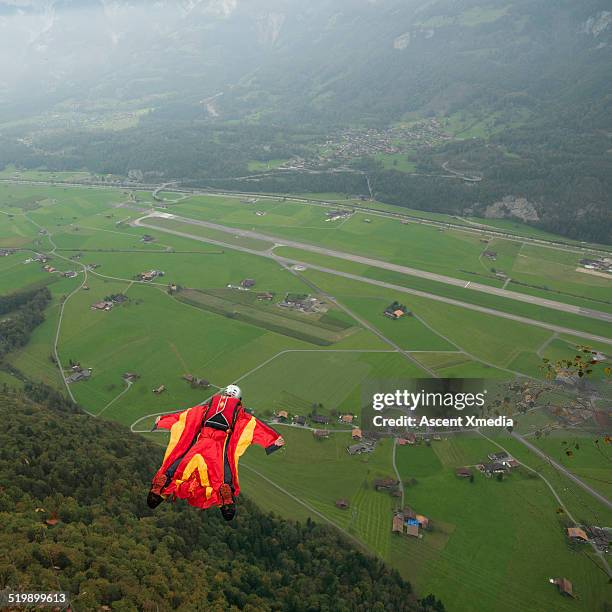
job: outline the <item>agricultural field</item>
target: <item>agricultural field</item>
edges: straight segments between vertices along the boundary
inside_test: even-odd
[[[475,282],[501,287],[506,282],[495,277],[496,273],[503,273],[509,279],[507,289],[586,307],[612,312],[612,304],[609,297],[611,280],[578,272],[579,260],[591,256],[587,250],[563,250],[489,236],[469,228],[465,230],[438,227],[421,223],[406,223],[368,213],[356,213],[346,220],[333,222],[326,221],[325,208],[270,199],[262,199],[239,206],[229,198],[204,196],[188,199],[172,207],[173,213],[241,229],[256,230],[273,237],[290,239],[383,260],[392,263]],[[307,252],[303,255],[304,261],[316,261],[317,256]],[[494,258],[484,256],[486,250],[496,254]],[[278,254],[291,252],[286,249],[277,249]]]
[[[518,459],[547,478],[571,513],[586,520],[610,524],[609,510],[504,431],[495,430],[489,439],[473,434],[407,447],[382,438],[372,454],[348,455],[352,427],[338,421],[338,414],[353,414],[355,427],[362,427],[363,381],[430,377],[541,380],[543,360],[571,359],[580,343],[610,353],[609,323],[475,291],[239,235],[247,229],[345,251],[499,287],[504,283],[489,277],[491,267],[500,268],[515,280],[556,290],[554,299],[609,312],[607,280],[574,272],[578,253],[496,237],[484,244],[480,234],[359,213],[341,221],[326,221],[327,208],[270,198],[247,201],[238,197],[212,196],[182,197],[168,190],[158,195],[172,213],[236,228],[236,235],[171,219],[147,218],[148,228],[134,225],[156,205],[151,193],[118,189],[0,183],[0,248],[16,249],[0,259],[0,291],[3,295],[48,285],[52,297],[43,323],[35,328],[27,345],[8,355],[6,366],[63,391],[73,363],[92,370],[90,379],[68,385],[70,394],[92,417],[115,420],[163,444],[168,434],[149,434],[155,416],[194,405],[233,381],[243,388],[246,405],[260,418],[270,421],[279,410],[305,417],[315,411],[330,418],[328,439],[315,439],[310,425],[275,424],[287,441],[285,449],[269,458],[259,447],[249,450],[240,466],[243,491],[263,508],[292,519],[330,522],[365,549],[389,561],[422,593],[436,592],[451,611],[466,612],[477,598],[486,610],[513,610],[528,600],[539,610],[594,610],[605,601],[606,579],[586,548],[576,549],[566,542],[557,502],[543,479],[524,467],[500,482],[477,473],[473,483],[455,476],[455,467],[479,463],[501,443]],[[607,477],[609,460],[593,442],[598,432],[579,428],[564,433],[553,415],[537,407],[517,420],[517,431],[531,436],[535,429],[549,427],[554,432],[536,442],[539,447],[604,495],[612,493]],[[430,518],[432,527],[421,540],[391,533],[391,519],[402,500],[374,490],[373,480],[398,474],[405,485],[405,502]],[[560,575],[571,577],[579,600],[561,600],[547,578]],[[325,307],[313,312],[278,306],[288,295],[313,297]],[[468,308],[472,304],[526,318],[523,322]],[[405,306],[406,314],[394,320],[383,313],[396,301]],[[305,270],[280,263],[274,255],[306,262]],[[55,271],[45,271],[32,257],[44,253]],[[21,384],[6,370],[0,370],[0,384]],[[565,325],[572,333],[558,333],[534,323]],[[191,385],[183,377],[188,374],[207,380],[208,385]],[[485,248],[497,251],[495,263],[482,256]],[[398,292],[392,285],[418,290],[419,294]],[[598,334],[600,341],[589,343],[581,334]],[[349,501],[348,510],[335,507],[339,498]],[[452,298],[462,303],[444,303],[434,297]],[[368,284],[367,279],[385,282],[391,286]],[[129,371],[138,376],[128,382],[123,375]],[[525,289],[511,282],[507,288],[517,291]],[[329,267],[335,274],[308,267]],[[110,301],[113,307],[92,307]]]
[[[549,435],[539,439],[534,439],[533,443],[556,461],[562,464],[590,484],[608,496],[612,495],[612,483],[610,479],[610,464],[612,460],[612,451],[609,444],[605,443],[605,438],[595,434],[579,430],[563,429],[552,430]]]
[[[237,320],[244,321],[258,327],[266,329],[316,345],[331,345],[348,336],[351,332],[356,330],[355,326],[342,320],[327,312],[323,315],[293,313],[288,307],[280,308],[279,303],[259,304],[254,294],[245,295],[236,290],[201,291],[188,289],[180,292],[178,296],[179,300],[196,307]]]
[[[289,161],[288,159],[272,159],[274,160],[262,161],[257,161],[255,160],[248,162],[248,168],[249,172],[264,172],[270,170],[274,170],[278,168]]]
[[[499,449],[486,440],[465,436],[434,442],[431,446],[401,447],[397,454],[398,467],[403,477],[417,480],[406,491],[407,502],[419,512],[425,512],[432,522],[431,533],[425,533],[423,540],[398,541],[396,546],[407,556],[406,569],[414,583],[422,591],[442,592],[445,601],[452,601],[455,609],[469,609],[475,599],[483,609],[512,610],[522,608],[527,600],[534,610],[597,609],[598,602],[605,598],[606,577],[594,568],[587,549],[574,549],[564,536],[563,524],[553,499],[541,479],[520,468],[501,482],[476,472],[473,482],[455,477],[454,468],[486,460],[486,454]],[[572,574],[575,591],[581,593],[579,603],[553,599],[556,594],[548,581],[550,576]]]
[[[381,162],[384,168],[389,169],[397,170],[397,171],[410,173],[416,171],[416,166],[415,162],[411,160],[409,155],[405,154],[386,154],[382,153],[374,156],[377,161]]]

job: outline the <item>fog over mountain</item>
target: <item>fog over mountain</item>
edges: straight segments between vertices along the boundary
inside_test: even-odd
[[[0,54],[3,102],[7,102],[26,91],[34,97],[51,96],[53,100],[75,95],[76,101],[107,97],[126,99],[162,95],[167,99],[195,95],[213,95],[223,88],[235,89],[250,102],[241,106],[241,112],[252,110],[252,104],[266,108],[276,95],[295,108],[301,104],[292,97],[299,92],[315,110],[334,115],[334,104],[353,106],[358,114],[374,114],[377,105],[397,113],[424,107],[445,111],[451,105],[485,97],[521,96],[526,107],[563,88],[589,87],[589,95],[603,74],[598,67],[609,67],[612,50],[612,13],[605,10],[607,2],[525,1],[483,3],[478,1],[317,0],[307,3],[291,0],[208,0],[140,2],[96,0],[0,1]],[[482,91],[494,85],[495,91]]]
[[[510,195],[532,199],[539,219],[560,207],[569,213],[554,231],[588,224],[598,228],[609,220],[609,172],[612,126],[612,11],[608,0],[311,0],[191,0],[154,2],[109,0],[3,0],[0,5],[0,140],[17,148],[0,161],[51,167],[93,166],[92,170],[125,173],[134,167],[166,177],[194,179],[246,174],[241,146],[224,167],[191,168],[187,160],[165,148],[166,155],[149,162],[133,145],[158,148],[145,132],[220,129],[242,122],[251,129],[282,129],[283,147],[259,135],[252,139],[281,157],[304,156],[305,136],[289,137],[291,130],[304,130],[323,143],[327,131],[354,126],[383,128],[399,121],[436,117],[444,121],[487,126],[487,132],[469,145],[473,168],[491,180],[486,187],[427,196],[431,207],[463,210]],[[409,189],[406,176],[385,176],[380,194],[400,204]],[[424,170],[444,161],[462,162],[452,145],[438,161],[418,155]],[[108,160],[108,128],[115,132],[114,150],[121,157],[124,146],[133,148],[121,159]],[[94,152],[88,139],[79,139],[82,131],[98,130],[104,145]],[[91,164],[94,156],[106,156],[105,164]],[[590,237],[607,240],[597,228]],[[216,136],[214,147],[229,141]],[[253,148],[250,159],[263,156]],[[567,183],[560,189],[557,174]]]

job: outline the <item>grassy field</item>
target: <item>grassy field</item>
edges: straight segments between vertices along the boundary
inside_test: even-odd
[[[387,154],[381,153],[374,156],[374,159],[382,163],[383,167],[387,169],[392,169],[397,171],[410,173],[416,171],[416,166],[415,162],[411,160],[407,154]]]
[[[260,471],[293,495],[305,501],[309,506],[322,513],[337,526],[365,543],[369,549],[386,559],[389,555],[390,528],[394,499],[389,494],[376,492],[372,485],[373,479],[392,475],[391,461],[392,443],[389,439],[381,442],[374,453],[365,457],[347,455],[346,446],[351,443],[349,433],[337,433],[322,441],[315,440],[310,432],[296,431],[285,426],[281,431],[288,443],[281,457],[267,457],[258,449],[252,449],[244,458],[243,463]],[[349,510],[341,510],[335,507],[335,501],[341,498],[347,499],[350,504]],[[274,509],[269,502],[263,507]]]
[[[509,298],[492,295],[483,292],[442,283],[375,267],[368,267],[363,264],[285,247],[274,250],[278,254],[283,254],[302,262],[334,269],[415,290],[454,299],[471,304],[482,306],[559,326],[565,326],[570,329],[606,336],[608,327],[606,322],[584,317],[577,314],[550,309]],[[575,303],[579,306],[587,308],[595,307],[603,312],[611,310],[609,305],[591,302],[577,297],[570,300],[557,300]],[[557,295],[546,294],[541,296],[550,299],[557,298]],[[408,296],[404,299],[412,299]]]
[[[48,229],[58,250],[52,255],[54,268],[79,272],[73,280],[43,272],[38,264],[23,264],[31,250],[0,258],[0,292],[6,293],[48,282],[53,300],[27,346],[11,355],[8,361],[29,377],[62,389],[62,378],[51,358],[61,304],[83,281],[83,265],[98,264],[87,276],[88,289],[75,292],[65,304],[57,350],[65,367],[71,359],[93,369],[91,380],[70,386],[78,402],[93,414],[147,430],[155,415],[195,404],[229,382],[238,382],[245,392],[245,403],[264,419],[278,410],[307,415],[315,403],[324,414],[351,412],[361,425],[362,383],[369,379],[401,379],[426,376],[426,372],[339,308],[346,307],[439,376],[509,378],[516,373],[538,376],[542,356],[554,359],[571,356],[580,338],[557,336],[543,329],[311,270],[297,276],[274,261],[155,230],[129,226],[139,215],[129,192],[118,190],[0,184],[0,188],[0,245],[51,251],[51,239],[39,233],[38,224]],[[464,436],[415,448],[399,447],[396,461],[403,479],[418,481],[406,488],[406,502],[432,519],[432,529],[421,541],[391,534],[390,523],[396,499],[373,490],[372,479],[393,474],[391,440],[383,440],[371,456],[349,456],[350,433],[334,423],[330,439],[316,442],[310,430],[278,425],[288,443],[286,449],[269,458],[257,447],[246,453],[240,472],[244,492],[265,509],[291,519],[329,521],[398,568],[422,595],[434,591],[451,611],[490,610],[598,610],[605,598],[605,579],[584,550],[572,550],[565,541],[553,497],[542,481],[520,471],[501,483],[478,476],[473,484],[454,477],[454,467],[477,463],[496,447],[485,439]],[[358,215],[340,223],[325,222],[325,209],[272,199],[247,204],[237,198],[197,197],[170,204],[171,212],[313,242],[453,275],[464,269],[484,274],[494,265],[521,279],[577,292],[594,300],[606,295],[603,280],[571,276],[575,255],[501,239],[488,245],[499,254],[494,264],[480,257],[485,246],[477,235],[454,230],[441,232],[432,227]],[[423,281],[335,260],[333,267],[455,297],[605,335],[608,328],[587,319]],[[609,524],[611,514],[514,439],[498,438],[520,459],[545,473],[579,519]],[[537,443],[602,492],[610,493],[605,461],[588,436],[567,435],[581,449],[564,459],[561,437],[549,437]],[[276,304],[287,292],[315,294],[312,283],[338,300],[327,315],[304,315],[279,309]],[[581,599],[569,602],[561,598],[547,579],[568,576]],[[129,298],[109,312],[91,310],[91,304],[118,292]],[[393,322],[382,315],[384,308],[396,299],[414,314]],[[179,223],[181,231],[228,242],[233,236]],[[523,432],[550,420],[548,416],[536,412],[520,419]],[[194,389],[181,378],[188,373],[210,380],[211,389]],[[138,282],[135,275],[153,269],[165,272],[151,283]],[[226,289],[252,277],[257,287],[248,293]],[[273,304],[256,302],[254,295],[261,291],[275,293]],[[295,331],[332,342],[324,346],[295,337]],[[269,243],[240,238],[242,246],[267,250]],[[128,371],[141,376],[129,389],[121,376]],[[350,509],[341,511],[333,504],[339,498],[349,499]],[[172,282],[186,290],[173,296],[167,289]],[[152,201],[150,193],[134,193],[141,203]],[[145,233],[156,238],[150,245],[141,240]],[[12,378],[0,372],[0,386]],[[166,392],[153,393],[163,383]]]
[[[325,317],[298,313],[294,313],[287,308],[281,309],[278,304],[266,303],[258,304],[254,294],[246,294],[233,290],[202,291],[194,290],[183,290],[178,295],[179,301],[234,319],[250,323],[258,327],[272,331],[316,345],[324,346],[334,344],[350,334],[353,329],[353,325],[344,323],[330,314]],[[254,298],[249,300],[244,298]]]
[[[403,477],[417,479],[417,484],[406,489],[406,498],[412,507],[428,516],[432,522],[432,533],[426,533],[422,541],[399,536],[396,549],[406,556],[405,570],[419,591],[439,593],[450,610],[470,610],[477,600],[479,610],[547,610],[598,609],[607,594],[607,577],[595,569],[586,549],[574,550],[566,540],[554,501],[542,481],[519,469],[501,483],[476,473],[474,483],[455,477],[454,468],[461,465],[469,465],[486,458],[487,453],[497,449],[485,440],[463,436],[432,443],[432,446],[402,447],[398,450],[398,467]],[[561,597],[547,579],[559,576],[569,576],[580,599],[569,602]]]
[[[286,159],[272,159],[274,160],[262,161],[252,161],[248,162],[248,170],[251,172],[263,172],[276,169],[288,161],[290,161]]]
[[[444,350],[443,347],[464,352],[475,361],[479,359],[485,365],[512,370],[511,366],[516,365],[518,372],[538,377],[542,375],[539,369],[541,358],[536,352],[552,337],[552,332],[517,322],[504,320],[502,333],[500,333],[500,321],[497,317],[480,313],[414,296],[398,296],[389,290],[385,299],[382,290],[359,282],[315,271],[309,270],[303,275],[325,290],[332,292],[342,303],[346,303],[378,327],[384,324],[389,337],[402,344],[417,338],[432,350]],[[401,299],[415,315],[430,327],[425,327],[420,323],[416,329],[411,326],[420,322],[407,320],[392,321],[381,318],[380,307],[385,301],[389,303],[395,299]],[[572,347],[568,344],[563,354],[568,357],[574,353]],[[515,360],[526,355],[530,357],[528,362]],[[482,374],[482,367],[478,367],[478,374]],[[541,356],[547,356],[547,348]]]
[[[493,239],[487,244],[482,234],[454,229],[443,229],[416,223],[401,224],[399,220],[372,216],[365,213],[357,213],[344,222],[325,222],[325,208],[271,200],[260,200],[254,205],[237,204],[226,198],[199,197],[184,201],[172,209],[178,213],[244,229],[254,229],[280,238],[284,237],[378,258],[393,263],[500,287],[503,283],[496,279],[492,270],[503,271],[513,279],[508,289],[578,305],[612,312],[612,304],[609,297],[610,280],[576,272],[578,261],[589,253],[569,252],[502,239]],[[499,260],[491,261],[481,256],[485,249],[497,252]],[[299,252],[302,259],[312,261],[321,256]],[[278,254],[295,255],[295,249],[279,249]],[[266,214],[256,217],[254,208]]]
[[[592,434],[578,430],[558,430],[553,432],[548,436],[538,440],[532,439],[531,441],[556,461],[566,467],[589,484],[607,496],[612,496],[612,482],[610,478],[610,465],[612,461],[612,450],[609,444],[606,444],[603,436]]]
[[[332,351],[287,352],[240,379],[240,383],[248,392],[249,404],[267,416],[278,410],[286,410],[293,415],[310,413],[313,404],[323,404],[317,412],[329,414],[333,410],[359,415],[361,411],[361,383],[367,378],[406,378],[423,376],[424,372],[395,352],[338,352]]]

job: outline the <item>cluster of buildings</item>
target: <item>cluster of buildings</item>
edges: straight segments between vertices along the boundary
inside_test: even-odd
[[[501,474],[502,476],[509,473],[513,469],[519,467],[520,463],[505,451],[499,451],[501,452],[492,453],[488,455],[489,462],[477,464],[476,468],[487,477],[491,477],[495,475]]]
[[[42,264],[46,264],[47,262],[51,260],[51,257],[41,254],[37,254],[32,258],[30,258],[26,259],[25,263],[37,262]]]
[[[326,222],[332,221],[330,222],[348,219],[352,215],[354,211],[346,209],[341,209],[337,210],[331,210],[326,212]]]
[[[75,363],[77,364],[72,365],[70,372],[71,372],[66,378],[66,384],[72,384],[80,381],[87,380],[91,377],[92,373],[92,368],[83,368],[79,363]]]
[[[337,160],[349,161],[357,157],[384,155],[393,155],[399,153],[406,152],[409,147],[420,146],[430,147],[451,139],[451,136],[444,132],[440,123],[435,117],[410,124],[401,124],[382,129],[375,128],[361,129],[346,129],[329,138],[324,144],[325,153],[318,156],[317,161],[324,163]]]
[[[206,389],[211,386],[209,381],[203,378],[197,377],[191,374],[186,374],[182,376],[182,379],[189,383],[194,388],[198,387]]]
[[[400,483],[397,479],[389,477],[384,478],[378,478],[373,481],[374,489],[378,492],[385,492],[389,493],[393,497],[401,497]]]
[[[235,289],[245,291],[252,289],[256,285],[256,281],[251,278],[246,278],[241,281],[238,285],[228,284],[227,287],[231,289]]]
[[[13,254],[16,252],[15,249],[5,248],[0,248],[0,257],[8,256]]]
[[[287,293],[283,301],[278,304],[281,307],[296,310],[305,313],[325,313],[328,309],[326,303],[308,294],[295,294]]]
[[[566,529],[566,534],[569,540],[578,543],[592,543],[597,549],[606,554],[609,552],[610,545],[612,542],[612,528],[593,526],[588,527],[570,527]]]
[[[405,506],[402,510],[395,513],[392,520],[392,532],[395,533],[405,534],[413,537],[422,538],[421,530],[425,530],[429,528],[429,519],[423,515],[415,513],[413,509],[409,506]]]
[[[496,476],[503,478],[503,476],[509,473],[514,469],[520,466],[519,462],[505,451],[488,454],[488,462],[479,463],[474,467],[485,476],[490,478]],[[459,478],[463,478],[473,480],[474,476],[471,468],[466,466],[455,468],[455,475]]]
[[[308,417],[301,415],[295,415],[291,418],[287,410],[280,410],[274,413],[274,421],[278,423],[287,423],[290,421],[294,425],[305,427],[310,423],[314,426],[313,433],[313,437],[318,440],[328,439],[330,431],[321,427],[330,423],[331,419],[329,416],[322,414],[312,414]],[[373,452],[376,443],[368,440],[363,442],[363,435],[361,429],[353,425],[356,416],[352,414],[342,414],[337,417],[337,423],[351,426],[351,437],[357,444],[347,447],[348,454],[361,454],[361,452]],[[363,446],[364,450],[355,450],[355,446]]]
[[[107,311],[111,311],[114,305],[124,303],[129,299],[123,294],[113,294],[108,296],[103,300],[92,304],[90,310]]]
[[[583,269],[587,270],[600,272],[610,274],[612,274],[612,257],[602,257],[597,259],[582,258],[579,262]]]
[[[347,450],[348,454],[353,456],[356,455],[368,454],[372,453],[375,449],[376,445],[376,441],[371,439],[363,439],[363,434],[362,436],[361,430],[353,430],[356,432],[352,434],[352,438],[356,443],[348,446],[346,450]]]
[[[432,147],[442,142],[452,140],[451,136],[444,131],[440,122],[436,118],[432,118],[409,124],[401,124],[382,129],[376,128],[359,129],[354,128],[338,131],[321,144],[318,152],[311,157],[305,158],[297,156],[286,162],[276,169],[280,171],[327,170],[331,167],[340,164],[340,168],[346,168],[345,163],[360,157],[374,157],[382,155],[394,155],[404,153],[416,146]],[[245,203],[255,203],[256,199],[250,200],[241,200]],[[358,196],[365,201],[371,196]]]
[[[158,270],[151,270],[149,271],[142,272],[136,275],[136,279],[140,281],[146,281],[144,282],[151,281],[158,277],[163,277],[165,272]]]

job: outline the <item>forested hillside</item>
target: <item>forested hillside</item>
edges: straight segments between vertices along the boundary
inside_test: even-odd
[[[0,396],[0,514],[0,589],[66,590],[73,594],[73,610],[95,610],[107,605],[114,610],[324,610],[442,610],[433,598],[420,605],[408,584],[379,561],[361,553],[332,530],[312,523],[291,523],[263,513],[247,500],[241,500],[239,515],[230,526],[215,511],[201,512],[178,503],[163,505],[153,513],[145,504],[150,477],[162,456],[161,448],[132,433],[126,428],[77,413],[72,405],[42,386],[25,385],[27,395],[4,389]]]

